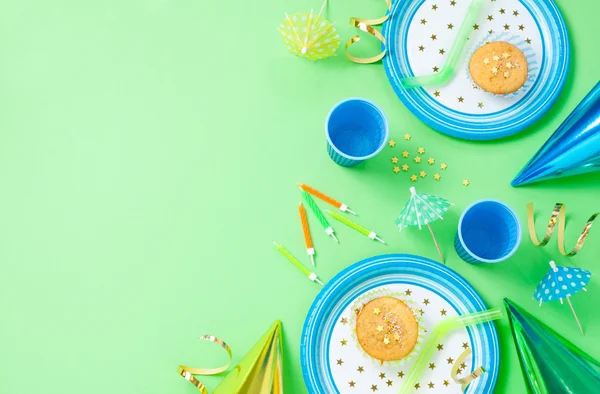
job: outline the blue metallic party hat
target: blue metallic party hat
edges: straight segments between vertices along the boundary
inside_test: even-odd
[[[511,326],[514,342],[520,362],[528,393],[539,394],[583,394],[600,393],[600,363],[587,354],[550,328],[509,300],[505,297],[504,301]]]
[[[594,87],[553,134],[542,147],[526,165],[511,183],[512,187],[547,180],[600,171],[600,81]]]

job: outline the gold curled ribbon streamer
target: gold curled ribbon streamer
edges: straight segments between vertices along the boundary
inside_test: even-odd
[[[383,45],[385,47],[387,44],[386,40],[380,32],[373,27],[382,24],[389,19],[389,14],[387,14],[382,17],[374,19],[362,18],[358,18],[354,17],[350,18],[350,25],[377,38]],[[374,63],[382,59],[387,54],[387,48],[377,55],[370,57],[362,58],[364,57],[357,57],[349,54],[348,49],[350,46],[360,41],[360,36],[356,35],[348,40],[345,46],[346,56],[353,62],[361,64],[367,64]],[[388,11],[391,11],[391,0],[385,0]]]
[[[180,365],[177,370],[177,373],[193,385],[203,394],[209,394],[203,383],[198,380],[194,375],[203,375],[205,376],[218,374],[228,369],[231,363],[232,357],[232,352],[229,346],[223,340],[211,335],[203,335],[198,339],[209,341],[219,345],[229,354],[229,361],[223,366],[215,368],[197,368]]]
[[[462,385],[460,390],[464,391],[469,384],[480,376],[485,372],[485,369],[481,366],[476,369],[468,375],[458,379],[458,371],[459,367],[464,361],[471,353],[471,349],[467,348],[457,359],[453,365],[451,372],[451,376],[453,380],[457,383]]]
[[[595,213],[589,218],[582,231],[573,249],[568,253],[566,252],[565,245],[566,206],[561,203],[556,203],[547,227],[546,233],[541,243],[537,238],[534,219],[534,214],[533,203],[529,203],[527,207],[528,225],[530,237],[533,244],[537,246],[545,246],[551,238],[558,222],[558,247],[561,254],[570,257],[576,255],[582,248],[595,219],[600,213]]]

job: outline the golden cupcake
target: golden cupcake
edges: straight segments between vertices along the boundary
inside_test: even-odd
[[[469,68],[470,75],[475,84],[487,92],[500,95],[512,93],[520,89],[526,82],[528,75],[528,64],[525,55],[515,46],[506,42],[498,41],[496,42],[489,42],[477,49],[470,59]]]
[[[417,320],[411,308],[401,300],[390,296],[384,296],[369,301],[360,309],[356,311],[356,333],[359,344],[368,355],[382,362],[401,360],[411,353],[417,343],[419,336],[419,328]]]

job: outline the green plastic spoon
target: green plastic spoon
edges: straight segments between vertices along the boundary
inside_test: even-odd
[[[473,0],[470,6],[459,30],[456,38],[452,46],[445,63],[439,72],[427,75],[412,77],[408,77],[400,79],[400,83],[403,88],[411,88],[425,86],[439,86],[447,83],[452,78],[461,55],[470,35],[472,27],[475,23],[485,0]]]
[[[430,360],[437,346],[448,332],[458,328],[487,322],[502,318],[502,313],[500,309],[493,309],[445,319],[439,322],[432,331],[418,355],[416,361],[403,382],[400,392],[400,394],[410,394],[424,371],[427,367]]]

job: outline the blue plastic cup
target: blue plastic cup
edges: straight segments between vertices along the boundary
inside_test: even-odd
[[[352,98],[341,102],[334,106],[328,115],[325,126],[327,141],[327,149],[330,157],[339,165],[347,167],[354,166],[376,155],[383,149],[389,136],[388,123],[381,109],[372,102],[358,98]]]
[[[515,253],[520,244],[522,235],[520,222],[514,211],[508,205],[496,200],[480,200],[467,207],[461,216],[459,221],[457,234],[455,238],[455,248],[460,258],[469,263],[477,264],[484,263],[496,263],[506,260]]]

